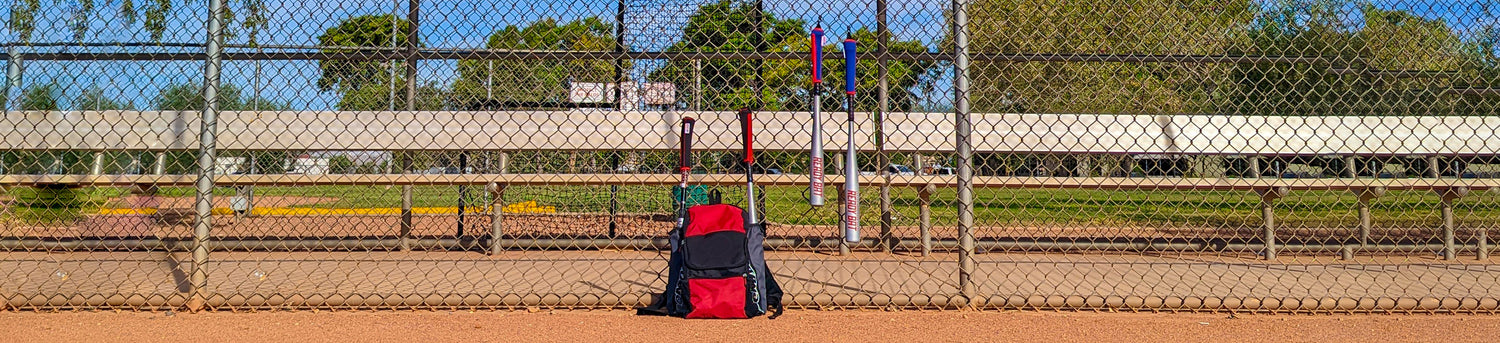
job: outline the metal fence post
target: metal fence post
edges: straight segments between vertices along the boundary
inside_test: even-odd
[[[1357,250],[1363,251],[1369,248],[1371,233],[1373,226],[1373,220],[1371,212],[1371,206],[1372,202],[1386,193],[1386,187],[1373,187],[1354,190],[1358,198],[1358,212],[1359,220],[1358,241]],[[1344,249],[1343,256],[1344,260],[1353,260],[1356,248],[1351,247]]]
[[[1266,188],[1257,188],[1256,191],[1261,199],[1261,204],[1263,224],[1263,249],[1262,253],[1265,260],[1271,261],[1277,258],[1274,206],[1277,200],[1289,194],[1289,187],[1268,187]]]
[[[889,92],[887,51],[889,36],[887,19],[888,15],[887,0],[876,0],[877,24],[877,44],[875,53],[877,62],[878,89],[877,93],[878,101],[877,111],[874,117],[876,153],[876,165],[885,182],[881,184],[879,189],[880,203],[880,224],[881,232],[880,239],[882,252],[890,253],[896,243],[892,241],[892,234],[894,212],[890,193],[890,183],[893,175],[887,170],[890,163],[885,150],[885,133],[883,129],[883,122],[889,111]]]
[[[504,192],[507,184],[493,182],[489,184],[488,190],[491,196],[491,220],[489,248],[487,253],[492,255],[500,251],[501,245],[501,238],[503,234],[503,208],[505,207],[504,198]]]
[[[407,17],[408,23],[405,34],[406,66],[405,64],[406,106],[406,111],[416,111],[417,95],[416,77],[418,60],[417,51],[417,31],[420,0],[409,0]],[[400,247],[402,251],[410,251],[410,244],[414,227],[413,220],[413,185],[402,185],[402,194],[400,232]],[[411,156],[403,156],[402,169],[403,173],[411,169]]]
[[[1444,260],[1452,261],[1457,259],[1456,230],[1456,224],[1454,210],[1454,202],[1468,194],[1470,188],[1464,187],[1453,187],[1434,190],[1440,195],[1441,204],[1443,251],[1442,253]]]
[[[927,184],[918,189],[918,194],[920,202],[919,217],[919,230],[921,246],[921,256],[925,257],[931,255],[931,196],[936,190],[935,185]]]
[[[10,92],[16,92],[18,95],[21,91],[22,71],[22,65],[23,61],[16,47],[12,46],[7,49],[8,58],[7,61],[5,91],[0,96],[4,96],[3,103],[4,101],[6,110],[15,109],[19,110],[18,96],[12,96]]]
[[[958,281],[960,293],[967,305],[972,306],[977,300],[975,296],[975,287],[972,282],[975,265],[973,257],[975,250],[975,240],[971,231],[974,224],[973,161],[971,136],[969,61],[970,54],[967,28],[968,22],[968,0],[954,0],[952,4],[953,8],[954,65],[955,111],[955,144],[957,159],[957,204],[959,251],[958,258],[959,270]]]
[[[210,0],[207,22],[208,37],[205,48],[207,59],[205,66],[203,94],[205,106],[201,115],[201,128],[196,191],[195,221],[193,233],[194,239],[192,254],[192,271],[190,279],[191,295],[187,308],[194,311],[201,309],[206,302],[207,266],[209,250],[208,246],[211,233],[212,195],[214,180],[216,149],[216,119],[219,109],[220,68],[222,63],[221,46],[223,37],[222,28],[223,0]]]

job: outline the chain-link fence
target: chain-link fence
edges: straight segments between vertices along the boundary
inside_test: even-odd
[[[304,3],[256,0],[17,1],[6,11],[4,115],[0,133],[0,308],[297,308],[520,307],[619,308],[643,305],[665,285],[666,235],[673,225],[674,193],[745,204],[736,108],[757,110],[759,207],[768,223],[767,257],[793,308],[1090,308],[1240,311],[1495,311],[1500,308],[1500,270],[1490,258],[1489,235],[1500,223],[1500,5],[1479,1],[1205,0],[1201,1],[883,0],[356,1]],[[830,197],[839,195],[847,143],[857,150],[864,240],[841,244],[839,199],[809,206],[810,144],[823,142]],[[676,188],[677,125],[684,116],[699,119],[691,187]],[[857,93],[846,101],[839,43],[845,36],[858,40]],[[826,74],[821,100],[814,100],[808,55],[812,44],[823,46]],[[808,38],[815,25],[830,32],[821,43]],[[852,105],[856,128],[850,137],[844,112]]]

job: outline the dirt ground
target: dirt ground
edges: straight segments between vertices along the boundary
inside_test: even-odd
[[[739,321],[693,321],[671,318],[635,316],[627,311],[450,312],[299,312],[245,313],[56,313],[0,312],[0,342],[68,342],[91,341],[128,342],[182,341],[199,342],[412,342],[445,341],[644,342],[671,341],[760,342],[823,341],[1021,341],[1076,342],[1150,341],[1157,342],[1360,342],[1376,340],[1384,342],[1490,342],[1500,330],[1500,316],[1440,315],[1267,315],[1183,314],[1047,312],[791,311],[774,321],[763,318]]]

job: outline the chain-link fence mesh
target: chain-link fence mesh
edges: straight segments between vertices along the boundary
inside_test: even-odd
[[[1256,311],[1494,311],[1500,308],[1500,272],[1488,255],[1500,215],[1500,6],[1485,2],[1309,0],[1118,1],[1110,0],[808,1],[804,0],[436,1],[59,1],[17,0],[6,11],[4,117],[0,131],[0,308],[303,308],[512,307],[622,308],[646,304],[665,286],[666,236],[673,225],[676,193],[700,203],[716,192],[728,203],[746,204],[737,108],[756,110],[760,210],[768,222],[767,256],[792,308],[1091,308]],[[845,148],[852,139],[860,171],[863,241],[843,244],[839,209]],[[685,116],[699,119],[691,187],[677,188],[677,125]],[[815,138],[824,142],[829,202],[819,208],[808,205],[809,146]],[[845,99],[840,40],[858,40],[857,93]],[[823,47],[826,78],[815,101],[807,57],[813,43]],[[808,38],[815,25],[830,32],[821,43]],[[856,128],[850,139],[845,113],[851,106]]]

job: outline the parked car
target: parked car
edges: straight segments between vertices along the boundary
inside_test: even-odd
[[[886,170],[886,173],[892,175],[915,175],[915,172],[910,168],[904,165],[896,164],[889,164]]]
[[[769,167],[764,167],[757,165],[753,167],[756,174],[779,175],[784,173],[779,168]]]

